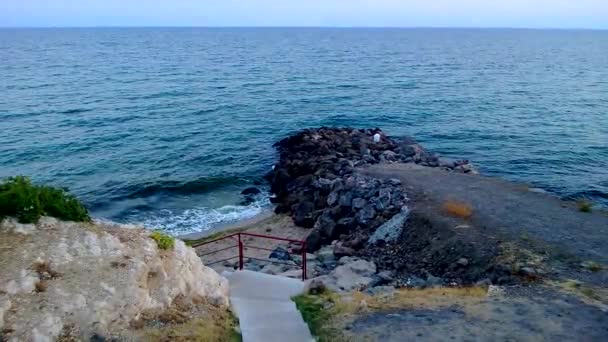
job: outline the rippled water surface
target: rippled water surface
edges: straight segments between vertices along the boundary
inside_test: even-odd
[[[608,31],[423,29],[150,29],[0,29],[0,177],[29,174],[37,181],[66,186],[83,199],[97,217],[166,227],[176,233],[204,229],[216,224],[254,215],[268,202],[263,198],[248,206],[240,205],[239,190],[258,179],[271,165],[275,157],[272,142],[303,127],[333,125],[382,128],[393,135],[413,135],[427,147],[445,155],[472,159],[485,173],[526,182],[566,197],[586,196],[597,202],[608,203]]]

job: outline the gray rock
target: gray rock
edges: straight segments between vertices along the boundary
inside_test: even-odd
[[[323,178],[318,178],[313,184],[314,187],[327,191],[331,190],[332,187],[334,183],[334,181],[329,179]]]
[[[342,207],[351,207],[353,199],[353,197],[352,192],[345,192],[339,199],[339,205]]]
[[[319,229],[321,235],[327,238],[332,239],[337,237],[336,224],[331,217],[328,211],[325,211],[317,220],[315,224],[315,229]]]
[[[330,246],[325,246],[317,251],[316,255],[318,260],[322,263],[333,262],[337,261],[336,260],[333,250],[334,249]]]
[[[356,217],[358,222],[364,224],[366,224],[376,216],[376,212],[373,205],[369,204],[362,209],[357,212]]]
[[[373,296],[388,296],[393,295],[395,291],[395,287],[391,286],[376,286],[367,289],[366,292],[367,293]]]
[[[388,183],[393,186],[399,186],[403,183],[398,179],[393,178],[388,180]]]
[[[415,288],[424,288],[426,285],[426,281],[420,278],[415,276],[410,276],[412,277],[409,277],[406,283],[409,286]]]
[[[280,274],[288,270],[290,266],[278,264],[268,264],[263,267],[260,271],[262,273],[274,275]]]
[[[362,209],[367,203],[367,201],[365,199],[361,198],[354,198],[352,202],[352,207],[355,209]]]
[[[312,216],[314,209],[314,204],[308,201],[304,201],[297,204],[294,210],[294,223],[299,226],[307,228],[313,228],[314,222]]]
[[[290,258],[290,254],[288,251],[281,247],[277,247],[270,253],[269,257],[270,259],[285,260],[289,260]]]
[[[339,243],[334,246],[334,250],[333,251],[336,258],[340,258],[344,256],[351,256],[355,254],[355,250],[349,247],[344,246],[340,243]]]
[[[443,167],[449,168],[451,169],[455,167],[456,166],[456,162],[454,160],[447,158],[442,157],[438,159],[438,166]]]
[[[312,229],[306,238],[306,242],[307,252],[313,252],[317,250],[321,247],[322,238],[319,229]]]
[[[328,196],[326,201],[329,206],[332,206],[337,203],[337,202],[339,198],[339,192],[335,191],[332,191]]]
[[[377,275],[383,282],[388,283],[394,280],[394,272],[392,271],[387,270],[377,273]]]
[[[338,221],[336,227],[338,234],[345,234],[356,228],[357,224],[356,220],[353,218],[343,218],[339,220]]]
[[[429,287],[435,287],[440,286],[443,284],[443,280],[440,278],[428,274],[426,282],[426,285]]]
[[[466,258],[460,258],[456,263],[461,266],[467,266],[469,264],[469,260]]]
[[[308,282],[305,286],[305,293],[312,295],[317,295],[321,294],[326,291],[326,286],[324,282],[323,283],[323,279],[315,278]]]
[[[368,243],[372,244],[376,243],[381,240],[387,242],[395,241],[401,234],[403,230],[404,225],[409,215],[410,209],[404,206],[398,214],[394,215],[391,219],[380,226],[376,230],[369,239]]]
[[[388,150],[381,153],[381,159],[383,159],[387,161],[396,161],[397,159],[397,153],[396,153],[392,151]]]

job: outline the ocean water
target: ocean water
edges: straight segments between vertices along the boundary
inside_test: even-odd
[[[483,173],[529,183],[566,198],[585,197],[602,205],[608,204],[608,31],[556,30],[460,29],[143,28],[137,29],[111,28],[105,29],[0,29],[0,178],[25,173],[36,181],[68,187],[86,203],[95,217],[124,222],[142,222],[152,227],[162,227],[175,234],[201,230],[258,214],[269,202],[264,195],[251,205],[241,205],[240,190],[260,180],[276,158],[272,143],[301,128],[325,125],[380,127],[392,135],[412,135],[428,148],[444,155],[471,159]]]

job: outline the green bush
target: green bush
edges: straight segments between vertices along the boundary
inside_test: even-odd
[[[154,240],[155,240],[159,249],[164,250],[170,249],[173,248],[175,242],[173,237],[170,236],[160,231],[155,231],[149,236]]]
[[[18,176],[9,178],[0,184],[0,219],[9,216],[16,217],[20,223],[36,223],[41,216],[45,215],[55,217],[64,221],[87,222],[91,220],[88,211],[80,201],[73,196],[62,189],[45,186],[34,185],[29,178],[24,176]]]

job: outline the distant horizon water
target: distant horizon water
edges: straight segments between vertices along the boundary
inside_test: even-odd
[[[253,203],[242,203],[241,189],[258,183],[277,158],[272,143],[302,128],[325,126],[379,127],[392,136],[412,136],[429,149],[449,157],[471,159],[484,174],[530,184],[567,199],[583,198],[608,206],[608,31],[591,29],[373,28],[220,28],[177,27],[135,28],[104,28],[0,29],[0,178],[22,174],[31,176],[37,182],[68,187],[87,204],[95,217],[126,223],[142,223],[178,234],[200,231],[253,216],[269,207],[268,195],[262,195]]]
[[[431,26],[335,26],[246,26],[232,25],[222,26],[170,25],[153,25],[149,26],[133,25],[104,25],[98,26],[94,25],[74,26],[4,26],[0,25],[0,29],[173,29],[184,29],[188,28],[199,29],[402,29],[406,30],[413,29],[452,29],[456,30],[460,29],[487,30],[554,30],[575,31],[579,30],[586,31],[608,31],[608,26],[604,27],[581,27],[577,26],[565,27],[541,26],[537,27],[531,26]]]

